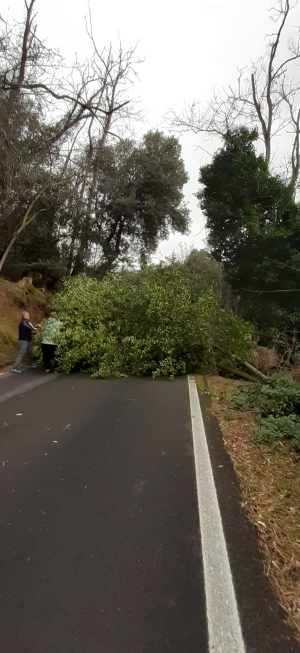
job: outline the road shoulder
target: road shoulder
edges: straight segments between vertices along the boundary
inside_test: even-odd
[[[300,652],[300,646],[295,639],[292,630],[284,623],[285,615],[276,598],[264,573],[262,560],[254,528],[249,521],[245,510],[242,506],[242,498],[239,486],[230,457],[225,448],[221,431],[216,418],[212,415],[210,396],[202,394],[198,390],[209,452],[222,520],[230,564],[247,653],[283,653]]]

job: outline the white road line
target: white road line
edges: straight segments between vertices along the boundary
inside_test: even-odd
[[[18,386],[14,389],[1,395],[0,396],[0,403],[2,403],[13,397],[26,392],[38,386],[58,378],[59,375],[51,374],[51,375],[39,377],[31,381]]]
[[[196,473],[198,501],[205,586],[209,641],[209,653],[246,653],[243,638],[231,572],[213,475],[203,420],[196,384],[193,377],[188,377]]]

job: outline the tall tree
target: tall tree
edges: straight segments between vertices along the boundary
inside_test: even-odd
[[[87,265],[92,265],[93,270],[101,275],[107,270],[113,269],[118,262],[145,262],[150,254],[154,252],[160,240],[166,238],[171,230],[184,234],[188,228],[188,211],[183,201],[183,187],[188,179],[181,156],[181,148],[176,137],[167,137],[158,132],[148,132],[139,145],[132,141],[122,141],[114,146],[104,148],[98,152],[93,160],[90,177],[87,182],[87,190],[86,201],[89,202],[89,185],[94,183],[94,169],[97,171],[93,200],[90,206],[90,221],[81,223],[85,233],[78,232],[78,247],[72,272],[73,276],[84,270]],[[83,235],[87,244],[84,252],[82,252]]]
[[[289,190],[278,177],[272,176],[269,172],[264,157],[255,155],[256,132],[250,132],[243,127],[233,132],[228,132],[224,139],[224,146],[215,156],[211,164],[202,168],[200,172],[200,182],[202,186],[198,196],[202,208],[206,216],[209,233],[208,240],[213,256],[223,263],[224,269],[233,288],[240,298],[240,310],[262,329],[290,325],[296,320],[300,295],[300,220],[299,207],[291,197]]]

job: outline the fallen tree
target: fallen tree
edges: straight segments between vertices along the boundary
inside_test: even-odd
[[[175,263],[170,265],[149,266],[138,272],[124,272],[108,275],[101,281],[84,278],[74,278],[67,281],[62,292],[55,299],[55,306],[64,325],[57,354],[57,362],[60,369],[67,373],[74,369],[88,371],[98,376],[143,375],[147,374],[168,376],[215,369],[217,357],[221,365],[230,365],[237,359],[246,360],[252,352],[252,327],[230,311],[222,309],[217,291],[213,287],[209,287],[200,279],[196,285],[184,265]]]

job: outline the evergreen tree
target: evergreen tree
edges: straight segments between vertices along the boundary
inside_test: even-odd
[[[209,232],[208,240],[212,254],[216,259],[222,262],[230,284],[240,299],[239,308],[243,315],[255,323],[265,335],[283,328],[291,328],[298,320],[298,309],[300,298],[300,231],[299,206],[292,198],[289,190],[279,178],[271,175],[262,156],[258,156],[255,151],[256,132],[241,128],[232,132],[228,132],[224,139],[224,146],[214,157],[212,163],[202,168],[200,172],[200,182],[202,187],[198,195],[201,207],[206,215]]]

